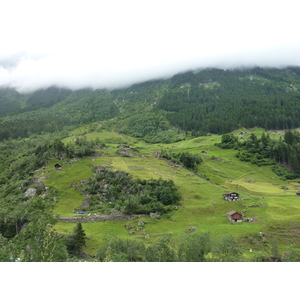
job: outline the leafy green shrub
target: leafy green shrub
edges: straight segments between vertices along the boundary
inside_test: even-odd
[[[173,205],[177,205],[180,203],[181,197],[173,181],[169,180],[158,179],[142,180],[138,179],[134,180],[129,173],[119,172],[112,172],[108,170],[102,170],[91,177],[87,183],[80,185],[82,190],[89,193],[91,195],[88,201],[88,207],[85,206],[78,208],[84,211],[106,213],[108,213],[112,210],[118,210],[129,214],[133,213],[142,214],[147,214],[151,212],[158,212],[163,213],[171,209]]]
[[[197,165],[201,164],[203,160],[202,159],[200,156],[187,152],[181,153],[175,153],[170,150],[169,151],[163,150],[161,152],[161,157],[165,158],[174,162],[175,163],[179,164],[183,164],[186,168],[191,169],[196,169],[197,167]]]

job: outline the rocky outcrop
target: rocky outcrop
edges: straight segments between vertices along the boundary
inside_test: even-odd
[[[159,216],[158,212],[154,213],[150,213],[150,218],[155,218],[159,217]]]
[[[34,197],[36,194],[36,189],[34,188],[31,188],[27,189],[25,193],[25,197]]]

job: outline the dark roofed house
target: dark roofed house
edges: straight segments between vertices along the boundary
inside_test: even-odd
[[[58,163],[54,165],[54,168],[57,169],[61,169],[63,167]]]
[[[231,211],[226,214],[227,217],[230,221],[232,223],[238,222],[242,222],[242,216],[243,218],[242,214],[239,213],[235,211]]]
[[[295,195],[300,196],[300,190],[295,193],[297,194]]]
[[[206,151],[202,151],[201,154],[207,154],[207,152]]]
[[[228,192],[224,194],[223,193],[223,198],[228,201],[237,201],[241,200],[238,193],[234,192]]]

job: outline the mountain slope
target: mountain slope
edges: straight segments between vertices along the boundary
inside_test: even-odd
[[[174,238],[174,242],[196,228],[196,233],[210,232],[216,238],[229,234],[239,241],[239,249],[254,249],[255,254],[263,252],[265,257],[270,254],[271,244],[277,239],[281,253],[292,243],[299,247],[298,240],[300,224],[298,198],[295,193],[299,189],[298,180],[282,180],[291,176],[280,169],[273,169],[272,153],[280,154],[278,161],[293,171],[299,171],[299,133],[270,131],[260,128],[241,128],[242,124],[249,127],[263,123],[262,127],[286,129],[298,126],[300,74],[299,68],[275,69],[256,69],[246,70],[224,70],[210,69],[179,74],[167,80],[152,81],[113,91],[88,89],[72,91],[54,87],[25,95],[9,89],[1,90],[0,97],[1,118],[0,127],[0,260],[12,260],[21,258],[25,261],[43,261],[49,259],[60,261],[69,260],[68,248],[74,226],[72,222],[59,222],[54,226],[57,216],[61,218],[76,218],[79,210],[85,210],[84,218],[92,218],[91,214],[99,215],[132,211],[137,212],[139,201],[150,205],[143,211],[155,213],[156,208],[161,215],[157,218],[136,215],[133,221],[92,222],[84,223],[83,227],[88,237],[86,251],[94,255],[99,247],[104,244],[108,232],[119,238],[145,242],[148,246],[164,235]],[[165,180],[172,180],[179,191],[182,199],[179,205],[162,208],[160,201],[168,203],[163,192]],[[132,194],[128,199],[115,199],[115,190],[129,188],[121,184],[112,174],[122,177],[129,173],[135,181],[130,181],[141,195]],[[232,210],[245,213],[245,217],[253,220],[232,226],[225,215]],[[186,169],[181,161],[193,155],[201,156],[203,161],[200,165],[192,164],[193,169]],[[244,201],[231,203],[223,200],[222,195],[229,191],[238,191]],[[96,176],[95,171],[108,168],[109,175],[115,182]],[[152,184],[156,190],[142,190],[139,186]],[[224,136],[211,133],[228,132],[236,128],[240,129]],[[88,206],[90,194],[97,195],[91,200],[93,205]],[[245,259],[250,259],[252,255],[243,250]],[[63,166],[61,170],[54,168],[57,163]],[[53,251],[49,245],[58,246]],[[143,221],[143,226],[138,225],[138,221]],[[103,195],[106,202],[100,200]],[[107,197],[110,192],[113,197]]]

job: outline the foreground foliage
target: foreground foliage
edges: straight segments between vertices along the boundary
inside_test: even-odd
[[[243,257],[238,242],[230,235],[216,237],[212,237],[209,233],[199,234],[195,233],[179,237],[179,239],[175,240],[169,235],[165,235],[157,239],[156,241],[149,245],[139,241],[118,239],[113,236],[108,236],[104,245],[98,249],[97,255],[97,259],[104,262],[111,261],[133,261],[156,262],[199,262],[212,261],[216,262],[237,261],[242,261]]]

